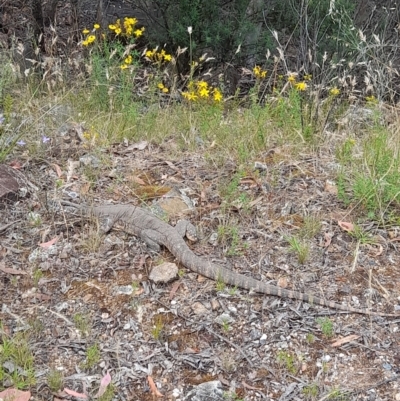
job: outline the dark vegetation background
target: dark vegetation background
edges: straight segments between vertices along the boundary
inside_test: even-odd
[[[386,53],[379,60],[397,71],[399,62],[398,47],[400,21],[398,0],[371,1],[357,0],[173,0],[74,0],[68,1],[47,0],[2,0],[0,4],[0,26],[2,47],[15,48],[21,41],[24,45],[24,54],[19,56],[22,64],[26,58],[35,58],[35,46],[39,45],[46,54],[46,35],[54,26],[57,31],[59,44],[58,49],[61,55],[80,38],[81,29],[96,22],[104,26],[124,16],[135,16],[147,30],[142,46],[164,46],[170,53],[189,45],[188,26],[193,28],[192,43],[194,58],[206,53],[208,57],[215,58],[213,66],[223,66],[225,82],[229,82],[228,92],[235,92],[237,80],[237,67],[251,68],[256,64],[262,64],[267,69],[275,64],[273,56],[281,56],[283,72],[292,71],[313,75],[314,83],[318,83],[324,65],[342,60],[360,62],[360,31],[368,38],[378,37],[373,45]],[[397,101],[398,77],[387,88],[381,89],[380,97]],[[180,56],[178,68],[180,73],[187,73],[188,61]],[[277,46],[284,50],[284,58],[277,51]],[[361,52],[369,52],[372,48],[364,48]],[[361,77],[364,68],[360,65],[359,72]],[[271,54],[267,60],[266,53]]]

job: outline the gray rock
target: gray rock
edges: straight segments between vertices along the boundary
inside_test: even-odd
[[[175,263],[171,263],[165,262],[153,268],[149,276],[150,280],[156,283],[167,283],[176,278],[178,274],[178,268],[176,264]]]
[[[222,390],[222,386],[220,381],[211,381],[209,382],[201,383],[190,391],[183,399],[185,401],[224,401],[224,391]]]

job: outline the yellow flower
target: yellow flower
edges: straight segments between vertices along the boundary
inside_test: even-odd
[[[170,61],[172,60],[172,56],[169,54],[165,54],[164,56],[164,60],[169,62]]]
[[[97,23],[95,23],[93,27],[94,27],[95,30],[100,29],[100,25]]]
[[[218,88],[214,89],[213,93],[214,101],[219,102],[221,101],[223,97],[221,92]]]
[[[90,32],[86,27],[85,29],[83,29],[82,33],[86,35],[87,34]]]
[[[115,31],[117,28],[117,26],[113,24],[109,24],[108,27],[110,30]]]
[[[96,36],[94,35],[89,35],[86,40],[89,44],[93,43],[96,39]]]
[[[143,35],[143,33],[144,29],[142,28],[143,29],[138,29],[133,32],[136,38],[138,38]]]
[[[125,28],[129,27],[127,26],[132,26],[136,24],[137,23],[137,19],[135,18],[129,17],[125,17],[124,19],[124,23],[123,23]]]
[[[206,88],[208,87],[201,87],[203,88],[199,88],[199,93],[200,97],[203,97],[208,98],[209,96],[209,89]]]
[[[150,50],[147,50],[145,53],[145,57],[150,58],[152,58],[154,54],[154,51]]]
[[[190,101],[194,101],[198,99],[197,95],[192,91],[189,92],[182,92],[182,94],[184,97],[186,99]]]
[[[208,87],[208,83],[205,81],[199,81],[198,83],[197,81],[197,86],[199,89],[199,90],[203,89],[207,89]]]
[[[127,64],[131,64],[132,62],[132,57],[133,56],[129,55],[124,59],[124,63]]]
[[[128,67],[128,65],[126,64],[122,64],[121,66],[120,64],[120,69],[123,70],[127,69]]]
[[[337,87],[333,87],[329,92],[331,96],[336,96],[340,94],[340,90]]]
[[[117,35],[121,34],[122,30],[121,28],[117,27],[115,30],[116,35]]]
[[[368,102],[371,103],[375,103],[376,101],[376,99],[374,95],[370,95],[372,96],[368,96],[364,99]]]
[[[89,44],[90,43],[86,40],[85,39],[82,43],[83,46],[88,46]]]
[[[267,71],[263,70],[260,66],[256,66],[253,68],[253,72],[257,79],[258,78],[265,78],[267,74]]]
[[[301,82],[296,83],[295,88],[299,91],[305,91],[307,88],[307,83],[303,81]]]
[[[307,81],[311,81],[312,77],[312,75],[311,74],[308,74],[304,75],[304,80]]]
[[[296,82],[296,78],[294,74],[290,74],[288,77],[288,81],[293,84],[294,83]]]
[[[129,26],[125,28],[125,32],[127,36],[132,36],[133,32],[133,27],[131,26]]]
[[[160,89],[163,93],[168,93],[168,87],[167,89],[161,81],[157,86],[159,90]]]

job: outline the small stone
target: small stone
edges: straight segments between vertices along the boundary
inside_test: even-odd
[[[224,392],[220,381],[211,381],[202,383],[197,386],[192,390],[184,397],[184,401],[202,401],[206,400],[215,401],[222,401],[227,398],[224,396]]]
[[[153,268],[149,276],[150,280],[156,283],[167,283],[171,281],[177,277],[178,273],[178,268],[176,264],[174,263],[165,262]]]
[[[200,302],[196,302],[192,304],[191,308],[193,312],[197,315],[204,315],[208,313],[209,312],[207,308]]]
[[[233,323],[234,321],[234,320],[230,315],[226,313],[222,313],[222,314],[218,316],[215,320],[216,323],[221,325]]]
[[[400,393],[397,393],[395,396],[395,400],[398,401],[400,401]]]
[[[208,241],[211,245],[215,245],[217,242],[218,238],[218,234],[215,232],[211,234]]]
[[[211,302],[211,307],[213,311],[219,310],[221,307],[221,306],[218,300],[217,299],[213,299]]]
[[[131,295],[133,292],[133,287],[130,285],[126,285],[128,286],[119,286],[114,288],[114,294],[117,295]]]
[[[21,180],[22,176],[19,176],[17,171],[5,165],[0,165],[0,199],[16,200],[17,198],[20,187],[19,181]]]
[[[268,169],[268,166],[265,164],[261,162],[257,161],[254,164],[254,168],[255,170],[264,171]]]

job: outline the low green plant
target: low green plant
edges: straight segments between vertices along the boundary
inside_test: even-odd
[[[29,212],[28,215],[28,219],[31,226],[37,227],[41,226],[42,222],[42,218],[41,217],[38,213],[34,212]]]
[[[85,361],[82,365],[85,369],[89,369],[95,366],[100,360],[100,350],[97,343],[96,345],[96,343],[87,348],[86,353],[86,357]]]
[[[49,387],[52,392],[57,392],[63,388],[64,378],[64,376],[62,372],[58,370],[52,370],[48,373],[47,378],[47,383]]]
[[[162,315],[156,315],[154,319],[153,320],[153,327],[151,332],[154,339],[156,340],[160,340],[164,329],[164,324]]]
[[[229,321],[225,320],[223,320],[221,326],[223,331],[226,332],[230,331],[231,329],[231,325],[230,327]]]
[[[306,342],[309,344],[311,344],[315,342],[315,336],[311,333],[307,333],[306,338]]]
[[[321,317],[316,319],[317,324],[320,326],[321,331],[325,337],[330,338],[334,335],[334,328],[332,320],[331,320],[327,317]]]
[[[391,135],[386,127],[384,127],[377,122],[370,129],[361,145],[362,157],[350,163],[348,159],[354,142],[345,142],[339,153],[339,159],[343,166],[337,177],[339,198],[347,203],[352,202],[357,202],[370,218],[376,218],[381,221],[385,221],[385,215],[391,206],[400,204],[400,158],[399,153],[400,147],[400,143],[396,135]]]
[[[113,383],[110,383],[107,387],[103,395],[98,398],[99,401],[111,401],[114,399],[116,391],[116,389]]]
[[[221,292],[225,290],[226,286],[225,282],[223,281],[223,277],[220,275],[218,275],[216,282],[216,288],[217,292]]]
[[[228,291],[229,295],[233,296],[234,295],[237,293],[237,286],[233,286],[235,287],[230,287]]]
[[[303,239],[310,239],[314,237],[314,236],[318,234],[321,228],[321,223],[320,219],[316,216],[305,216],[304,219],[302,227],[300,228],[298,236]]]
[[[314,383],[307,385],[302,388],[302,392],[304,396],[307,400],[315,400],[317,397],[319,393],[319,388],[318,384]]]
[[[291,251],[297,254],[298,261],[300,264],[304,264],[308,258],[310,250],[309,246],[304,240],[300,239],[296,236],[285,236],[286,241],[289,243]]]
[[[27,332],[18,332],[12,337],[7,336],[2,330],[0,321],[0,331],[1,335],[0,346],[0,390],[4,389],[6,382],[8,388],[12,384],[14,387],[22,390],[34,385],[35,383],[34,357],[29,345],[29,336]]]
[[[140,285],[138,281],[134,280],[131,284],[132,288],[132,293],[135,294],[138,290],[140,287]]]
[[[244,401],[242,397],[241,399],[235,392],[225,391],[224,391],[223,395],[223,399],[227,401]]]
[[[283,350],[279,350],[277,354],[277,362],[281,365],[285,367],[288,372],[292,374],[296,374],[298,370],[298,368],[296,365],[296,359],[295,355],[287,351]]]
[[[91,329],[90,320],[89,316],[86,315],[81,313],[77,313],[73,316],[73,320],[76,327],[78,329],[82,336],[87,336],[89,333]]]
[[[30,316],[27,321],[30,327],[30,335],[34,336],[35,337],[39,337],[43,332],[45,328],[45,327],[41,319],[37,316],[33,315],[34,316]]]
[[[354,230],[349,231],[349,235],[356,239],[361,245],[370,244],[372,244],[376,242],[372,236],[372,235],[365,231],[363,228],[356,224],[354,224],[353,229]]]
[[[43,277],[43,271],[39,269],[37,269],[33,272],[33,276],[34,286],[37,287],[40,279]]]
[[[342,390],[338,388],[334,388],[329,391],[329,392],[325,397],[325,399],[333,401],[346,401],[350,400],[350,395],[351,395],[348,391]]]
[[[336,153],[336,158],[341,165],[346,166],[350,166],[353,161],[353,153],[356,142],[354,139],[348,138],[337,148]]]
[[[248,244],[242,242],[240,238],[238,228],[235,226],[223,225],[219,225],[217,230],[218,236],[220,243],[228,245],[228,248],[226,252],[227,256],[237,256],[242,254],[242,249],[246,249],[248,246]]]

